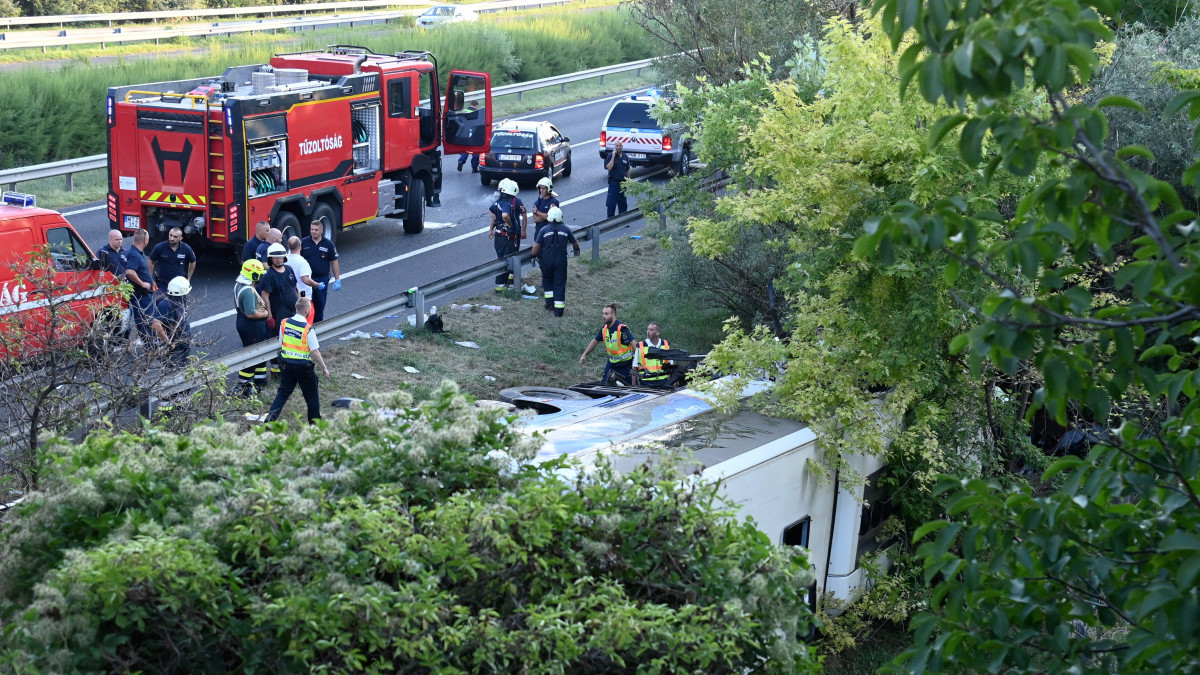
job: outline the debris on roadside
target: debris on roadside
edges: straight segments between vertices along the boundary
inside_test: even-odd
[[[421,372],[414,367],[410,366],[403,366],[403,370],[411,374],[417,374]]]
[[[351,373],[352,378],[361,380],[362,379],[367,379],[363,376],[357,373]]]
[[[404,339],[405,337],[404,333],[398,329],[393,329],[386,334],[387,337],[399,339]]]
[[[366,339],[372,336],[360,330],[356,330],[344,336],[339,338],[339,340],[343,341],[355,339]]]
[[[477,344],[472,341],[457,341],[453,343],[468,348],[477,349],[481,348]]]

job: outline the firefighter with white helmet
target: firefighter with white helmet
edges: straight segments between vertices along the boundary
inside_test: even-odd
[[[190,349],[191,330],[187,318],[187,306],[186,297],[191,291],[191,284],[185,276],[176,276],[167,283],[166,296],[156,302],[150,324],[150,328],[160,341],[169,351],[168,363],[173,366],[180,366],[185,363]]]
[[[537,187],[539,195],[534,204],[533,213],[533,219],[535,223],[535,239],[537,234],[548,221],[547,216],[551,207],[561,207],[558,196],[553,189],[553,183],[549,177],[543,177],[537,183]]]
[[[266,324],[268,313],[267,304],[260,295],[257,286],[266,271],[264,265],[255,258],[251,257],[242,264],[241,272],[235,281],[234,294],[237,330],[243,347],[248,347],[267,339],[269,335]],[[250,395],[266,386],[268,366],[267,361],[258,364],[247,366],[239,371],[240,395]]]
[[[580,247],[572,232],[563,223],[563,213],[557,205],[549,208],[547,222],[536,235],[531,253],[539,262],[542,272],[543,295],[546,309],[553,310],[555,317],[563,317],[565,310],[565,289],[567,278],[567,245],[572,246],[574,256],[580,255]]]
[[[493,240],[497,258],[502,259],[518,251],[521,239],[527,238],[528,217],[525,206],[517,195],[519,191],[517,183],[511,179],[502,179],[499,183],[499,193],[496,200],[489,209],[491,220],[487,236]],[[501,291],[513,286],[513,278],[510,272],[502,272],[495,279],[495,291]]]

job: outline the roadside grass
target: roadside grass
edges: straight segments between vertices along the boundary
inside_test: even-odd
[[[457,381],[462,391],[481,399],[494,399],[504,387],[531,385],[564,387],[600,379],[605,360],[603,346],[596,348],[583,368],[577,360],[600,326],[603,305],[618,302],[620,320],[628,325],[637,339],[644,339],[646,323],[657,320],[665,337],[673,346],[704,353],[721,338],[721,329],[728,312],[692,302],[665,290],[661,263],[665,253],[655,239],[623,239],[604,242],[601,261],[592,262],[588,255],[570,259],[565,316],[559,320],[543,308],[539,270],[525,270],[524,282],[538,284],[537,299],[525,299],[515,292],[489,292],[454,302],[475,305],[469,310],[451,309],[449,302],[438,307],[445,324],[445,333],[435,334],[408,325],[405,313],[395,324],[407,336],[402,341],[392,338],[343,340],[321,336],[322,351],[332,374],[320,382],[323,415],[332,416],[331,400],[344,396],[364,398],[370,393],[403,389],[421,401],[445,379]],[[298,390],[285,406],[283,418],[293,425],[303,423],[304,401]],[[275,391],[274,383],[263,395],[268,406]],[[456,345],[460,341],[475,342],[479,349]],[[483,304],[502,306],[499,312],[482,309]],[[403,371],[406,365],[418,369],[417,375]]]
[[[519,101],[514,93],[494,98],[493,118],[498,121],[534,110],[542,109],[639,89],[657,84],[655,71],[648,67],[639,75],[635,72],[608,75],[602,84],[599,78],[592,78],[567,85],[567,92],[562,92],[559,87],[547,87],[524,93]],[[64,175],[19,183],[15,191],[37,195],[39,206],[62,211],[68,207],[105,199],[108,190],[106,169],[75,173],[73,191],[67,191]]]

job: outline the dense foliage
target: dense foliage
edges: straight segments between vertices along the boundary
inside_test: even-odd
[[[188,435],[92,435],[80,446],[57,446],[57,459],[43,473],[43,491],[31,495],[0,528],[1,670],[28,672],[128,671],[259,672],[538,672],[806,672],[816,667],[800,637],[811,625],[803,591],[811,579],[800,549],[778,550],[751,524],[727,518],[712,486],[644,469],[617,477],[607,468],[579,474],[554,465],[526,465],[537,442],[517,434],[498,410],[477,410],[449,386],[418,407],[403,393],[374,398],[393,418],[360,411],[287,437],[278,425],[237,436],[228,426],[202,426]]]
[[[282,36],[250,36],[187,55],[158,59],[135,59],[112,65],[68,64],[50,76],[38,68],[0,73],[0,169],[106,152],[104,101],[108,87],[220,75],[228,66],[265,63],[277,52],[320,49],[330,44],[357,44],[385,54],[405,50],[424,50],[435,54],[443,80],[455,68],[491,72],[494,85],[528,80],[650,57],[649,44],[623,11],[603,10],[580,14],[560,14],[529,21],[460,23],[425,31],[407,28],[367,32],[361,29],[291,35],[286,45],[276,44]]]
[[[918,530],[927,581],[935,584],[932,607],[915,621],[915,644],[898,663],[906,672],[1136,673],[1191,672],[1200,667],[1195,637],[1200,626],[1200,433],[1200,368],[1200,241],[1196,213],[1185,206],[1174,186],[1137,168],[1155,165],[1151,151],[1112,137],[1106,109],[1145,111],[1137,101],[1122,95],[1080,104],[1078,94],[1098,70],[1096,44],[1113,37],[1101,18],[1117,14],[1116,3],[1028,0],[911,3],[881,0],[875,5],[900,56],[899,81],[929,103],[941,101],[955,109],[932,126],[931,143],[957,134],[962,158],[989,178],[1007,173],[1029,178],[1032,187],[1009,218],[950,193],[929,204],[899,204],[888,216],[871,221],[858,249],[887,263],[899,248],[949,258],[944,277],[981,276],[993,286],[986,300],[967,307],[980,323],[952,344],[977,370],[990,362],[1010,373],[1031,365],[1044,377],[1034,399],[1060,421],[1096,422],[1102,441],[1084,458],[1071,456],[1056,462],[1044,476],[1055,488],[1041,495],[1016,482],[949,477],[938,489],[948,500],[947,516]],[[1193,121],[1200,116],[1200,92],[1189,91],[1165,106],[1166,117],[1185,107]],[[1014,96],[1032,85],[1049,107],[1028,111],[1014,105]],[[1195,190],[1200,163],[1185,167],[1178,182]],[[1015,236],[998,240],[984,236],[999,223],[1010,223]],[[986,136],[998,150],[989,160],[977,151]],[[1039,178],[1035,172],[1043,166],[1060,167],[1065,173]]]

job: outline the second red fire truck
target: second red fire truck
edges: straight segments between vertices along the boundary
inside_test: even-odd
[[[146,228],[154,239],[164,239],[169,228],[179,226],[189,241],[236,247],[253,235],[256,222],[265,220],[288,235],[306,235],[310,221],[321,220],[328,238],[335,241],[339,230],[382,216],[402,219],[405,233],[422,232],[426,206],[438,206],[442,182],[441,153],[487,152],[491,131],[490,77],[487,73],[452,71],[443,103],[436,60],[429,52],[375,53],[361,47],[338,45],[321,50],[276,55],[268,64],[230,67],[222,76],[109,88],[107,102],[109,177],[108,212],[110,227],[127,233]],[[467,100],[478,100],[479,108],[467,108]]]

